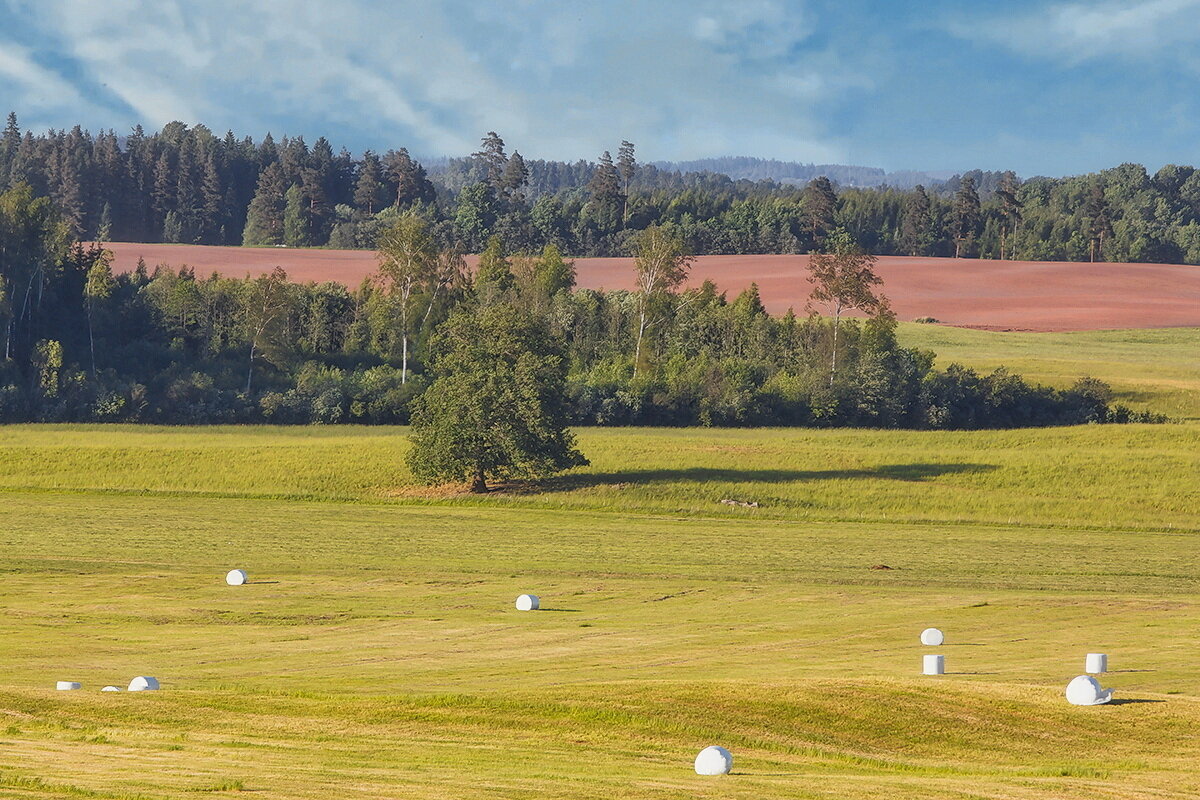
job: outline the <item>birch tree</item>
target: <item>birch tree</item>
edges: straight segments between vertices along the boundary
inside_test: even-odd
[[[399,217],[394,224],[381,235],[378,247],[379,266],[376,280],[381,290],[396,304],[402,347],[401,383],[407,383],[411,312],[415,293],[429,282],[431,277],[438,272],[438,250],[424,220],[414,214],[408,213]]]

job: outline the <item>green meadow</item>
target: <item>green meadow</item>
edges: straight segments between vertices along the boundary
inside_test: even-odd
[[[975,366],[1005,363],[1042,381],[1069,382],[1083,373],[1109,380],[1124,398],[1185,420],[1175,424],[984,432],[828,430],[582,429],[578,442],[593,464],[535,487],[514,486],[483,497],[414,486],[404,466],[403,428],[161,428],[122,426],[12,426],[0,433],[0,797],[178,798],[239,793],[288,798],[957,798],[1192,798],[1200,795],[1200,436],[1197,368],[1186,361],[1197,332],[1050,334],[1039,350],[1025,336],[905,325],[901,336]],[[1070,707],[1061,693],[1090,652],[1108,652],[1117,703]],[[691,760],[709,743],[734,752],[733,775],[696,777]],[[136,675],[159,677],[158,693],[99,693]],[[946,655],[946,676],[919,675],[927,651]],[[945,646],[924,649],[917,636],[928,625],[947,631]],[[541,595],[542,611],[517,613],[512,602],[523,591]],[[222,578],[234,566],[248,570],[249,585],[229,588]],[[56,680],[81,681],[83,691],[55,692]]]
[[[1002,365],[1036,383],[1066,387],[1085,374],[1112,384],[1117,401],[1139,410],[1150,410],[1179,419],[1200,419],[1200,328],[1086,331],[1053,333],[979,331],[946,326],[900,323],[899,336],[901,343],[934,351],[938,356],[936,363],[940,368],[956,362],[987,372]]]

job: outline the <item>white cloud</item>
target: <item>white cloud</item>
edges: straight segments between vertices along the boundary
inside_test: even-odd
[[[856,82],[844,74],[835,52],[799,54],[813,32],[813,20],[796,0],[674,0],[652,3],[635,0],[521,0],[501,5],[463,0],[329,3],[325,0],[207,0],[203,4],[172,0],[9,0],[10,7],[33,29],[81,75],[79,86],[102,86],[134,115],[112,102],[100,120],[78,119],[123,128],[139,122],[156,127],[174,119],[260,135],[266,131],[327,135],[334,142],[363,142],[379,147],[404,145],[423,153],[469,153],[485,130],[499,130],[513,146],[535,157],[588,158],[630,137],[646,157],[675,158],[749,152],[810,160],[836,160],[840,147],[823,132],[817,107],[833,93]],[[30,68],[6,48],[0,52],[0,72]],[[45,86],[57,76],[49,72],[36,77]]]
[[[1161,57],[1165,51],[1178,45],[1200,42],[1200,0],[1143,0],[1139,2],[1124,0],[1109,0],[1098,3],[1058,3],[1030,13],[1012,17],[993,17],[968,21],[957,20],[947,24],[947,30],[962,38],[991,40],[1023,55],[1040,58],[1050,58],[1072,64],[1113,57]]]

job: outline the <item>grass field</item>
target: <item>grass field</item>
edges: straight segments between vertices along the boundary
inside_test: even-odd
[[[0,797],[182,797],[244,790],[271,797],[560,798],[1191,798],[1200,793],[1200,424],[946,434],[872,431],[583,430],[579,439],[593,466],[549,483],[544,493],[510,492],[481,498],[416,490],[403,467],[403,430],[357,428],[176,428],[25,426],[0,429],[0,784]],[[1061,693],[1090,651],[1108,652],[1119,704],[1076,709]],[[947,630],[947,676],[921,677],[918,632],[931,624]],[[713,742],[735,752],[735,774],[713,779],[693,775],[691,758]],[[101,695],[98,688],[139,674],[160,677],[163,692]],[[523,590],[542,595],[543,612],[516,613],[511,600]],[[224,571],[247,568],[251,584],[227,588]],[[54,680],[81,680],[83,692],[54,692]],[[760,502],[757,508],[723,505],[721,499]]]
[[[903,344],[932,350],[938,354],[937,365],[942,368],[955,361],[987,372],[1002,365],[1034,382],[1064,387],[1086,374],[1111,383],[1119,401],[1133,408],[1167,414],[1178,419],[1200,419],[1200,328],[1090,331],[1059,333],[996,332],[901,322],[899,336]]]

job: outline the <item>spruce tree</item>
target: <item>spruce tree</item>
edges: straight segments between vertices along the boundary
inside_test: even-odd
[[[310,234],[310,221],[309,200],[299,185],[293,185],[287,191],[285,195],[284,228],[284,243],[290,247],[307,247],[313,244]]]
[[[283,243],[287,187],[284,181],[282,170],[278,163],[272,163],[264,170],[259,179],[257,189],[249,207],[243,235],[243,244],[249,246],[274,245]]]
[[[907,254],[913,256],[931,256],[935,235],[931,201],[923,185],[918,184],[911,195],[906,199],[905,212],[902,224],[901,238],[902,246]]]
[[[523,158],[519,152],[515,151],[507,162],[501,181],[501,186],[504,196],[512,202],[520,204],[524,199],[521,190],[528,184],[529,176],[529,171]]]

